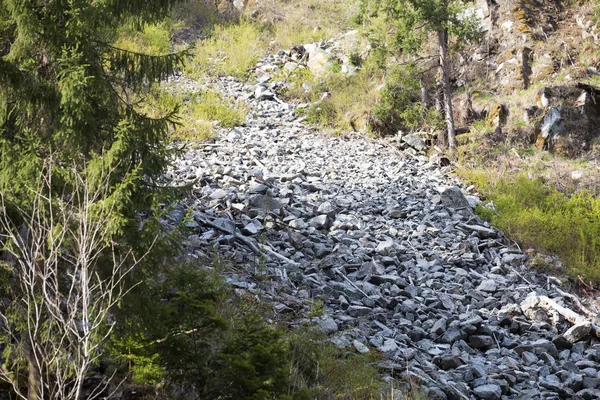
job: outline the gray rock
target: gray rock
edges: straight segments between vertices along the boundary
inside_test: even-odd
[[[463,224],[462,227],[470,231],[477,233],[479,237],[484,239],[497,237],[496,231],[492,229],[479,225],[473,225]]]
[[[253,186],[248,190],[249,193],[254,194],[265,194],[269,187],[263,184],[258,184]]]
[[[356,340],[355,339],[352,343],[355,349],[360,353],[364,354],[369,352],[369,348],[367,346],[360,342]]]
[[[242,233],[246,234],[247,235],[255,235],[264,229],[264,228],[260,222],[255,220],[245,225],[243,229],[242,228]]]
[[[469,345],[474,348],[479,349],[483,349],[491,347],[495,344],[494,340],[491,336],[479,335],[473,335],[469,337]]]
[[[379,285],[387,283],[391,283],[396,284],[400,279],[401,278],[396,275],[372,275],[368,281],[376,285]]]
[[[485,280],[481,282],[481,283],[477,288],[478,291],[490,292],[491,293],[496,292],[497,288],[497,283],[493,280]]]
[[[526,351],[521,354],[521,356],[522,358],[525,363],[525,365],[531,365],[535,364],[538,360],[538,357],[534,354],[530,352]]]
[[[587,400],[600,399],[600,390],[596,389],[586,389],[588,388],[581,390],[576,394],[585,400]]]
[[[326,334],[332,334],[337,332],[339,328],[338,325],[333,318],[329,316],[324,316],[326,317],[321,318],[319,322],[319,328]]]
[[[375,250],[378,254],[387,255],[389,255],[394,246],[394,242],[390,240],[385,240],[387,241],[383,241],[379,242]]]
[[[268,195],[259,194],[251,197],[251,204],[255,207],[269,211],[278,210],[282,208],[282,204],[279,200]]]
[[[596,377],[584,376],[582,382],[582,387],[585,389],[595,389],[599,387],[600,387],[600,378]]]
[[[435,322],[430,331],[436,335],[441,335],[446,331],[446,327],[447,319],[445,318],[441,318]]]
[[[459,329],[453,328],[455,329],[450,329],[443,333],[442,337],[440,338],[440,342],[445,343],[451,344],[455,342],[461,338],[462,337],[462,333]]]
[[[318,214],[322,214],[326,215],[330,217],[334,217],[335,215],[336,209],[334,205],[330,202],[327,201],[319,205],[318,209],[317,210]]]
[[[213,222],[213,223],[224,231],[227,232],[234,232],[235,230],[235,223],[229,219],[227,218],[216,218]]]
[[[563,336],[570,342],[573,343],[578,342],[586,338],[590,335],[592,327],[591,321],[587,321],[582,323],[574,325],[565,332]]]
[[[418,136],[413,134],[409,134],[402,137],[402,140],[411,147],[418,151],[422,151],[426,149],[426,144],[424,140]]]
[[[474,393],[479,399],[490,400],[500,400],[502,395],[502,390],[500,386],[493,384],[482,385],[474,388]]]
[[[352,305],[348,307],[347,311],[348,315],[349,315],[355,318],[358,318],[367,316],[372,313],[372,309],[368,307]]]
[[[456,210],[465,209],[470,209],[470,206],[467,200],[457,186],[452,186],[442,191],[441,196],[442,204],[446,207],[451,208]]]
[[[228,192],[226,190],[222,189],[217,189],[210,194],[210,198],[214,200],[219,200],[225,198],[228,194]]]
[[[328,216],[326,215],[318,215],[318,216],[311,218],[308,223],[311,226],[318,229],[327,229],[329,226],[330,221]]]
[[[378,350],[383,353],[385,353],[391,355],[395,353],[398,349],[399,348],[395,340],[393,339],[386,339],[381,346],[378,347]]]
[[[270,90],[262,85],[258,85],[255,90],[254,95],[254,97],[258,100],[274,100],[275,98],[275,93]]]

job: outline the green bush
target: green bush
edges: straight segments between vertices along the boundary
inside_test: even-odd
[[[432,109],[427,109],[426,105],[420,102],[420,93],[421,87],[415,66],[409,65],[391,69],[381,92],[379,101],[373,108],[371,125],[374,132],[384,134],[394,134],[401,129],[415,129],[419,127],[426,127],[439,128],[441,124],[440,116]]]
[[[567,273],[574,277],[581,276],[588,280],[600,282],[600,199],[596,198],[589,192],[581,191],[569,196],[549,187],[540,179],[532,180],[523,175],[512,180],[495,177],[482,171],[462,171],[464,175],[478,186],[479,190],[495,203],[497,213],[479,208],[480,215],[503,230],[525,246],[558,255],[567,267]]]
[[[358,354],[351,350],[336,348],[316,326],[308,324],[300,328],[287,330],[264,322],[270,307],[250,296],[239,296],[223,285],[221,279],[192,265],[175,265],[156,275],[161,277],[137,287],[121,308],[105,363],[130,376],[130,382],[137,384],[140,391],[155,391],[162,398],[177,399],[189,394],[204,399],[302,400],[315,399],[367,399],[378,398],[386,389],[374,364],[378,358],[372,354]]]
[[[220,280],[212,277],[206,272],[193,265],[179,265],[163,271],[161,279],[137,289],[128,300],[121,311],[119,322],[111,339],[111,364],[120,366],[131,378],[134,383],[154,387],[168,398],[177,398],[185,393],[194,393],[204,399],[272,399],[289,394],[289,371],[287,353],[287,345],[280,332],[265,323],[259,315],[249,312],[230,321],[220,311],[222,304],[235,295],[226,291]],[[234,306],[235,302],[228,302],[228,307]]]

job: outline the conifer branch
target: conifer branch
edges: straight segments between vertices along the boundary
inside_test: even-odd
[[[165,80],[172,76],[190,55],[190,49],[185,49],[181,51],[162,55],[151,55],[118,48],[107,43],[103,43],[97,42],[106,49],[104,54],[105,60],[112,74],[121,75],[121,78],[129,88],[135,89],[145,83]]]

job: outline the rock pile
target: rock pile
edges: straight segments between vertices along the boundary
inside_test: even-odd
[[[389,143],[357,135],[328,136],[306,126],[292,106],[278,99],[268,80],[249,86],[228,77],[211,83],[226,95],[247,101],[251,111],[244,126],[220,132],[216,140],[187,151],[166,176],[176,185],[193,184],[195,197],[171,214],[178,221],[189,211],[192,219],[186,223],[194,230],[187,244],[190,258],[207,259],[208,248],[215,248],[245,270],[229,277],[228,282],[240,290],[248,290],[270,301],[279,313],[297,311],[317,298],[324,301],[326,313],[319,321],[321,327],[339,347],[354,347],[358,352],[379,351],[387,356],[380,366],[390,374],[418,380],[432,399],[519,399],[600,398],[600,341],[587,335],[562,335],[572,325],[552,309],[548,311],[532,298],[544,296],[577,311],[576,301],[560,289],[560,282],[529,271],[522,265],[526,257],[520,250],[506,245],[502,234],[472,213],[478,198],[463,195],[464,187],[436,164],[425,157],[405,154]]]

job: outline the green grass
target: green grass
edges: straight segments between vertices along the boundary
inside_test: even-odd
[[[196,77],[205,75],[220,76],[234,76],[240,78],[246,77],[248,72],[267,51],[267,45],[264,35],[258,24],[243,21],[238,24],[217,25],[209,38],[197,41],[194,56],[186,68],[186,72],[189,76]]]
[[[567,275],[574,277],[582,276],[587,281],[600,283],[600,200],[586,191],[579,191],[570,196],[549,187],[540,179],[528,179],[524,174],[512,179],[501,178],[487,170],[463,170],[459,173],[465,178],[476,185],[481,193],[494,202],[497,213],[479,208],[481,215],[527,248],[533,248],[539,251],[558,255],[565,265]]]
[[[115,44],[116,47],[133,52],[156,55],[160,55],[169,53],[174,50],[171,42],[172,36],[172,32],[179,26],[171,20],[166,20],[158,24],[146,25],[141,32],[134,30],[129,26],[123,25],[119,31],[119,36]]]
[[[184,141],[200,142],[214,136],[214,129],[216,125],[225,128],[232,128],[240,125],[245,121],[248,111],[243,103],[224,98],[214,91],[206,91],[199,93],[172,93],[160,88],[153,88],[154,94],[144,105],[143,110],[153,117],[159,117],[179,106],[179,122],[171,138]]]

